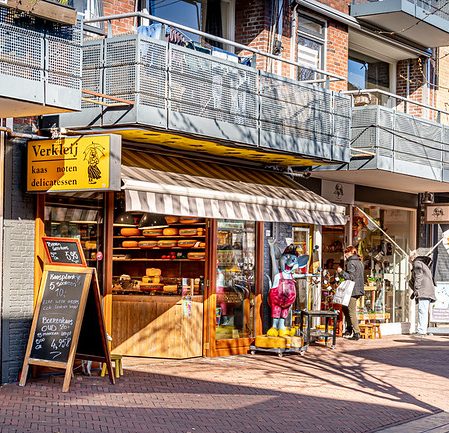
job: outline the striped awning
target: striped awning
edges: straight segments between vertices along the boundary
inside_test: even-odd
[[[195,216],[208,218],[317,224],[322,225],[344,225],[346,221],[344,207],[333,204],[309,190],[293,182],[288,178],[280,174],[267,173],[267,184],[263,183],[263,171],[231,168],[240,171],[242,179],[252,179],[252,181],[233,180],[232,169],[221,172],[224,176],[210,177],[214,170],[214,164],[207,164],[207,175],[186,174],[186,166],[182,164],[183,172],[171,172],[138,166],[122,165],[122,180],[126,198],[126,210],[184,216]],[[140,165],[145,165],[140,156],[135,156]],[[216,170],[223,170],[223,166],[216,165]],[[155,163],[153,155],[150,165],[154,167]],[[193,162],[198,173],[198,162]],[[255,182],[256,178],[262,182]],[[167,158],[163,159],[168,164]]]

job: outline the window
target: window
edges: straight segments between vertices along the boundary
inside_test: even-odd
[[[298,52],[297,56],[298,62],[309,66],[316,69],[324,69],[326,34],[326,23],[302,14],[298,14]],[[313,70],[305,68],[298,68],[298,81],[311,80],[319,78]]]
[[[219,37],[234,40],[235,26],[235,0],[138,0],[138,6],[139,10],[164,19],[190,27],[197,30],[206,32]],[[201,37],[192,33],[182,31],[188,38],[196,42],[201,42]],[[220,44],[213,41],[206,41],[211,45],[222,47]],[[140,25],[149,25],[148,20],[141,20]],[[234,50],[230,47],[224,47],[232,52]]]
[[[381,61],[360,53],[352,51],[349,52],[348,67],[348,90],[357,90],[373,88],[378,88],[386,91],[390,91],[390,67],[389,63]]]
[[[254,337],[255,297],[255,260],[256,242],[255,237],[256,223],[243,221],[219,220],[218,226],[217,276],[216,289],[216,340]]]
[[[103,10],[103,0],[70,0],[69,4],[73,7],[80,13],[84,15],[84,19],[86,20],[98,18],[104,15]],[[86,26],[88,30],[90,26],[98,29],[102,29],[103,27],[102,23],[94,23]]]

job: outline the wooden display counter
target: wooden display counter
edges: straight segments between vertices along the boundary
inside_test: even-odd
[[[203,312],[203,296],[193,296],[190,305],[183,301],[181,296],[119,295],[112,295],[112,347],[114,353],[131,356],[170,358],[185,358],[202,356]]]

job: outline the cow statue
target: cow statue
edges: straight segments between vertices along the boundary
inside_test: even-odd
[[[276,254],[275,241],[270,238],[269,243],[272,266],[272,280],[270,280],[270,289],[268,295],[268,303],[271,307],[272,327],[268,330],[267,335],[273,337],[289,335],[290,331],[285,325],[285,321],[296,298],[296,290],[295,277],[299,276],[298,272],[305,269],[309,261],[309,255],[304,255],[298,256],[296,248],[293,244],[288,245],[281,255]]]

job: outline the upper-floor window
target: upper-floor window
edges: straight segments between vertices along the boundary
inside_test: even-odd
[[[390,91],[390,64],[386,62],[379,60],[358,52],[353,51],[349,51],[348,68],[348,90],[374,89],[376,88],[387,91]]]
[[[103,0],[70,0],[69,2],[70,6],[74,7],[79,13],[83,14],[84,20],[88,20],[98,18],[104,15],[103,6]],[[88,30],[94,28],[102,29],[103,27],[102,23],[93,23],[84,27]]]
[[[297,52],[297,61],[314,69],[324,69],[325,59],[326,31],[326,23],[313,17],[302,14],[298,14],[298,22],[297,41],[298,45]],[[319,78],[324,78],[319,76],[312,70],[305,67],[298,70],[298,80],[311,80]]]
[[[201,31],[220,37],[233,40],[234,38],[234,28],[235,0],[138,0],[138,6],[139,10],[154,16]],[[181,30],[191,41],[202,42],[202,38],[196,34]],[[209,44],[219,46],[221,45],[211,40],[206,40]],[[139,24],[144,25],[149,25],[148,20],[144,20]]]

